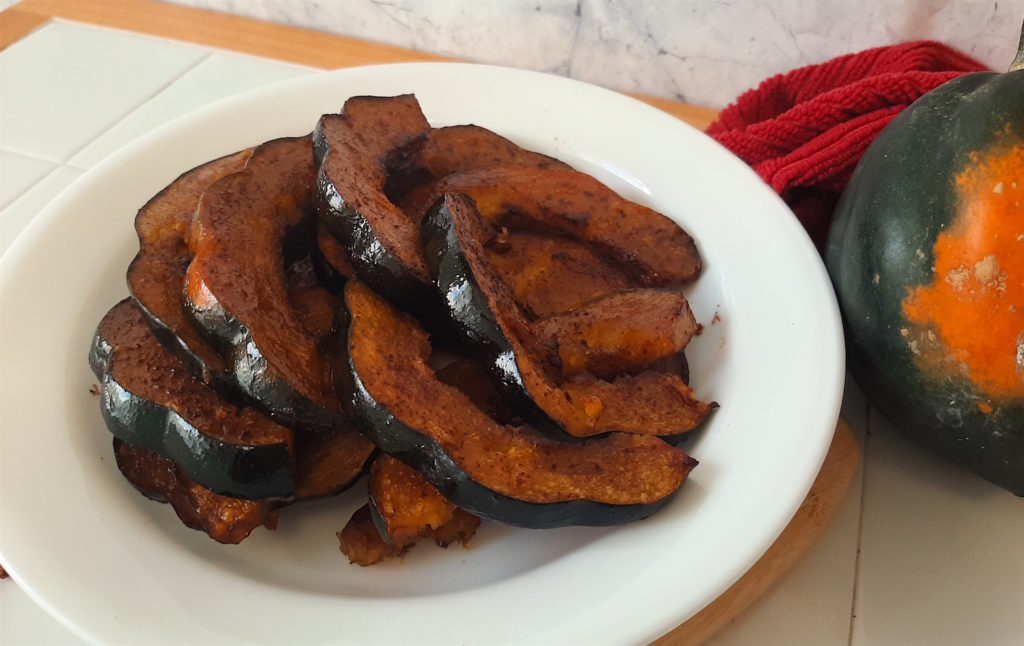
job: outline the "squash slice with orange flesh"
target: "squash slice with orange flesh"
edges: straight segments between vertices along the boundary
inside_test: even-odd
[[[679,375],[652,370],[622,376],[609,381],[585,373],[563,381],[543,360],[544,350],[506,285],[487,262],[482,241],[490,238],[487,228],[490,223],[478,212],[470,197],[447,194],[428,215],[422,226],[426,254],[452,318],[466,340],[479,347],[488,355],[493,372],[506,393],[525,417],[539,424],[550,421],[572,436],[585,437],[613,431],[660,435],[677,435],[695,428],[718,404],[701,402]]]
[[[339,340],[338,367],[335,371],[336,388],[358,425],[381,449],[415,468],[449,500],[470,513],[516,525],[535,527],[618,524],[642,518],[664,506],[681,485],[696,461],[657,437],[619,433],[574,443],[556,441],[529,428],[501,425],[482,412],[461,391],[438,380],[429,363],[431,347],[426,333],[412,317],[395,309],[361,282],[349,281],[345,291],[348,319]]]
[[[215,343],[230,367],[240,390],[280,423],[313,431],[328,431],[345,425],[345,418],[330,388],[329,367],[322,354],[323,331],[305,321],[302,309],[331,312],[334,298],[323,288],[302,289],[301,302],[297,302],[297,292],[289,289],[289,256],[308,254],[315,242],[315,218],[312,207],[315,172],[310,137],[272,140],[257,147],[244,170],[224,178],[207,188],[191,226],[189,245],[193,255],[184,282],[185,306],[192,319]]]

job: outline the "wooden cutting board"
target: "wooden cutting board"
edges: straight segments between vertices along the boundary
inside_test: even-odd
[[[0,14],[0,50],[17,41],[54,18],[114,28],[324,69],[383,63],[447,60],[440,57],[329,34],[146,0],[25,0]],[[695,616],[656,641],[657,646],[701,643],[737,616],[783,576],[808,548],[818,539],[846,494],[860,460],[859,449],[848,424],[841,419],[823,466],[805,501],[780,537],[748,572],[721,596]],[[636,96],[702,130],[715,118],[716,110],[652,97]]]

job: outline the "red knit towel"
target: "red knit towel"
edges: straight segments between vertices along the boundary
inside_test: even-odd
[[[977,61],[942,44],[930,41],[918,41],[855,53],[772,77],[745,93],[721,112],[706,132],[745,161],[789,204],[819,248],[823,246],[835,204],[863,152],[889,121],[921,95],[961,74],[987,69]]]

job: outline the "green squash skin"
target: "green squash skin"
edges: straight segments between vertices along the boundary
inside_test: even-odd
[[[241,392],[245,402],[254,405],[276,422],[287,427],[310,432],[330,432],[345,425],[347,418],[342,411],[328,408],[298,392],[292,384],[284,379],[276,377],[245,324],[229,313],[218,303],[200,310],[186,300],[185,307],[187,313],[197,324],[210,341],[216,345],[229,364],[232,388],[224,391],[228,396],[233,392]]]
[[[902,315],[902,301],[911,288],[933,282],[933,246],[939,233],[952,224],[955,213],[953,178],[969,164],[968,154],[988,148],[1000,137],[1010,144],[1024,145],[1024,71],[1001,74],[979,73],[959,77],[921,97],[885,128],[865,153],[838,204],[829,237],[825,258],[845,321],[849,369],[871,402],[896,426],[915,440],[1018,496],[1024,496],[1024,399],[1001,402],[989,400],[995,409],[986,415],[976,403],[989,399],[969,381],[950,377],[933,378],[918,370],[902,330],[912,326]]]
[[[89,350],[89,364],[101,385],[100,403],[101,413],[108,428],[115,437],[135,446],[156,452],[174,461],[191,480],[218,494],[247,499],[289,498],[293,496],[293,459],[288,444],[272,444],[257,446],[233,445],[207,436],[171,409],[131,393],[111,377],[113,347],[97,330]]]
[[[349,350],[352,317],[345,305],[338,312],[339,329],[334,376],[335,389],[347,412],[358,425],[361,431],[382,450],[415,469],[443,495],[459,507],[478,516],[521,527],[542,529],[569,526],[614,526],[636,521],[654,514],[674,498],[678,490],[653,503],[616,505],[587,500],[541,503],[525,502],[494,491],[475,481],[432,439],[394,416],[390,410],[376,401],[363,382]]]

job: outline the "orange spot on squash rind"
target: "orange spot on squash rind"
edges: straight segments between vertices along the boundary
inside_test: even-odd
[[[920,370],[937,377],[957,374],[965,376],[987,400],[1024,400],[1024,207],[1024,143],[1018,137],[1012,145],[997,145],[988,150],[972,153],[967,167],[955,177],[956,213],[950,227],[938,235],[934,245],[934,277],[932,283],[909,289],[902,303],[903,316],[917,329],[904,337],[915,340],[931,332],[937,343],[915,345],[914,357]]]

